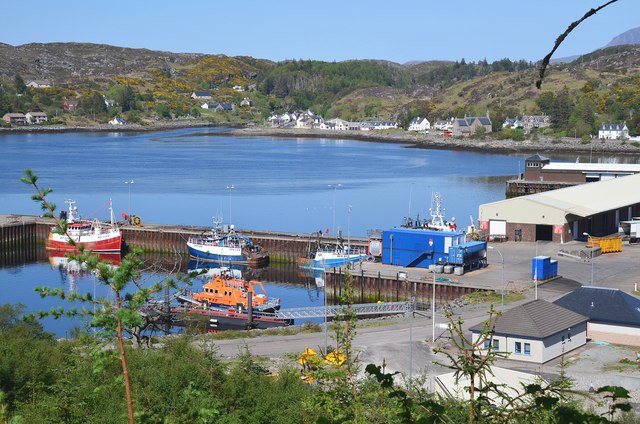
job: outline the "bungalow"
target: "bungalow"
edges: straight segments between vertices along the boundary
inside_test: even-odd
[[[219,102],[213,101],[211,102],[206,102],[201,105],[201,108],[207,109],[214,110],[219,106]]]
[[[29,112],[25,115],[26,121],[30,124],[41,124],[45,122],[47,122],[48,118],[47,114],[44,112]]]
[[[73,111],[77,110],[79,102],[78,100],[64,100],[63,105],[63,110],[66,111]]]
[[[433,128],[436,130],[443,131],[451,131],[453,128],[453,123],[454,117],[449,120],[441,121],[437,121],[433,124]]]
[[[47,79],[43,79],[45,80],[34,80],[27,83],[27,87],[36,88],[50,88],[51,86],[51,82]]]
[[[431,127],[431,125],[427,118],[415,117],[410,123],[409,128],[408,126],[408,131],[428,131]]]
[[[382,130],[398,128],[398,125],[396,121],[365,121],[360,123],[360,130],[365,131]]]
[[[226,102],[222,102],[217,105],[214,109],[216,112],[233,112],[235,109],[235,105],[231,103]]]
[[[246,97],[244,97],[240,104],[240,107],[250,107],[252,106],[252,102],[250,98]]]
[[[464,118],[458,118],[454,119],[453,124],[452,132],[454,136],[471,136],[476,134],[480,129],[480,128],[484,128],[484,132],[488,133],[492,133],[492,125],[491,121],[489,117],[466,117]]]
[[[235,91],[239,92],[243,92],[244,90],[244,88],[242,86],[238,85],[234,85],[232,89]]]
[[[108,122],[109,124],[114,125],[125,125],[128,123],[122,118],[118,117],[114,117],[111,121]]]
[[[587,325],[587,339],[603,341],[616,344],[635,346],[640,346],[640,299],[617,289],[604,288],[600,287],[583,286],[567,294],[553,303],[589,318]]]
[[[193,99],[200,100],[207,100],[212,99],[212,94],[208,91],[195,91],[189,96]]]
[[[115,100],[111,99],[107,99],[107,98],[103,96],[103,99],[107,108],[109,108],[115,106]]]
[[[25,115],[21,113],[5,113],[2,119],[6,122],[12,125],[18,126],[25,125],[27,123]]]
[[[629,134],[628,129],[625,122],[621,124],[602,124],[602,125],[598,132],[598,139],[609,139],[613,140],[622,139],[629,139]]]
[[[523,115],[522,122],[525,133],[530,133],[532,129],[543,128],[550,127],[551,123],[549,116],[545,115]]]
[[[544,363],[578,347],[586,344],[587,317],[552,303],[539,299],[518,306],[504,312],[496,321],[490,346],[489,340],[485,340],[484,351],[491,349],[509,354],[508,359],[538,363]],[[474,340],[477,340],[484,327],[484,322],[470,328]]]
[[[320,125],[320,129],[337,130],[341,131],[348,130],[356,130],[360,128],[356,124],[348,122],[338,118],[335,118],[324,122]]]

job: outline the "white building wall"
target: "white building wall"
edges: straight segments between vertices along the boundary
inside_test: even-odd
[[[640,346],[640,328],[630,326],[606,324],[589,322],[587,329],[587,337],[592,340],[605,341],[610,343],[631,346]]]

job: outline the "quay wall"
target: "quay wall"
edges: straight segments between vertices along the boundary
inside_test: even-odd
[[[350,272],[353,290],[353,303],[366,303],[408,301],[415,295],[416,306],[417,310],[430,310],[434,289],[434,283],[430,281],[417,281],[398,277],[382,276],[381,273],[369,273],[355,269]],[[441,305],[470,293],[487,289],[451,283],[445,283],[435,282],[435,299],[437,305]],[[327,271],[325,278],[326,292],[327,299],[333,303],[346,294],[346,279],[345,270],[341,268],[335,268]]]

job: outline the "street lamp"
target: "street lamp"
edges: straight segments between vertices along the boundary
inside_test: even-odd
[[[125,181],[124,183],[128,185],[128,205],[127,214],[129,220],[130,215],[131,197],[131,187],[134,183],[133,179],[129,181]]]
[[[593,244],[591,247],[590,257],[591,267],[591,286],[593,286],[594,278],[594,271]],[[589,233],[585,232],[583,232],[583,235],[587,237],[590,237]]]
[[[436,275],[435,266],[432,271],[433,273],[432,296],[432,343],[435,343],[435,326],[436,328],[435,321],[435,291],[436,279]]]
[[[226,188],[227,189],[229,190],[229,224],[231,224],[231,192],[234,188],[234,186],[232,183],[231,185],[227,185]]]
[[[504,293],[505,289],[504,284],[505,284],[504,279],[504,259],[503,255],[500,250],[496,248],[493,246],[488,246],[489,249],[496,250],[499,254],[501,258],[502,269],[501,274],[501,286],[502,284],[501,293],[501,313],[504,313]]]
[[[332,223],[332,232],[335,236],[335,222],[336,194],[337,188],[341,186],[340,182],[337,184],[328,184],[328,187],[332,187],[334,189],[333,198],[333,205],[332,210],[333,214]]]
[[[350,222],[352,207],[352,205],[348,205],[348,225],[347,244],[349,248],[351,248],[350,243]]]

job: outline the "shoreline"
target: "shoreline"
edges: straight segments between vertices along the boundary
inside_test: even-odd
[[[123,126],[115,126],[107,124],[80,126],[34,126],[7,128],[0,128],[0,136],[7,134],[30,133],[110,132],[125,133],[166,131],[185,128],[210,128],[229,129],[210,135],[245,137],[315,138],[344,139],[370,142],[404,144],[411,148],[500,153],[576,153],[592,155],[610,154],[640,156],[640,147],[618,140],[607,140],[593,139],[588,142],[568,137],[561,138],[540,136],[537,140],[526,140],[522,141],[485,139],[480,140],[471,138],[465,139],[396,131],[385,132],[339,131],[293,128],[289,129],[260,126],[249,126],[241,124],[218,124],[197,120],[191,121],[179,121],[155,122],[150,125],[131,124]]]

